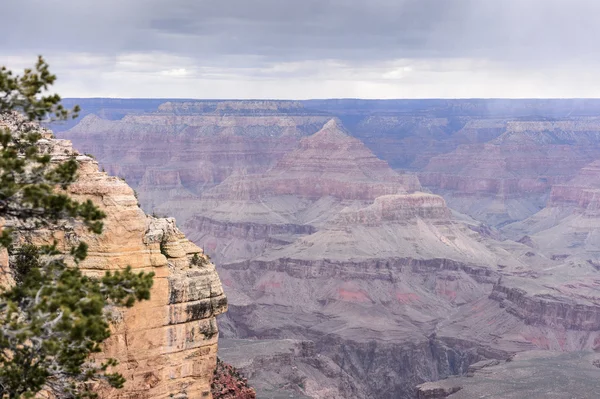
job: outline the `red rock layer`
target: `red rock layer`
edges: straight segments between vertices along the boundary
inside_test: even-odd
[[[567,183],[553,186],[552,189],[548,206],[575,205],[581,209],[586,209],[592,203],[597,201],[600,196],[600,161],[596,161],[581,169],[578,175]]]
[[[242,377],[235,368],[217,359],[217,366],[215,370],[211,388],[213,399],[256,399],[256,391],[248,385],[248,380]]]
[[[563,183],[573,177],[581,167],[595,159],[600,153],[600,120],[593,117],[579,121],[543,122],[508,122],[506,132],[490,143],[460,146],[455,151],[434,157],[419,176],[423,185],[456,192],[461,195],[495,195],[506,197],[548,192],[553,185]]]

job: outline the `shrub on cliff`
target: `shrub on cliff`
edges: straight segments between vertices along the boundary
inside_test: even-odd
[[[242,377],[234,367],[225,363],[218,358],[217,359],[217,365],[214,371],[213,380],[211,388],[213,399],[256,399],[256,391],[248,385],[247,379]]]
[[[113,360],[95,361],[89,355],[100,351],[102,342],[110,336],[108,310],[114,306],[131,306],[137,301],[149,298],[154,275],[146,273],[134,274],[129,268],[122,272],[108,273],[102,278],[85,277],[77,267],[68,267],[69,262],[77,264],[85,259],[88,246],[82,242],[72,248],[68,254],[60,253],[55,245],[37,246],[33,244],[34,231],[58,229],[79,222],[95,233],[101,233],[104,214],[90,201],[78,202],[69,197],[65,190],[75,181],[78,165],[73,155],[65,154],[66,161],[56,164],[41,150],[46,132],[37,122],[50,118],[64,119],[77,114],[78,107],[71,111],[61,107],[59,95],[46,93],[56,78],[51,74],[45,61],[40,57],[34,68],[28,69],[19,77],[4,67],[0,67],[0,251],[9,254],[9,266],[0,277],[5,285],[0,292],[0,398],[32,398],[42,390],[57,398],[80,398],[97,396],[92,391],[104,384],[118,388],[124,384],[124,377],[109,370],[117,363]]]

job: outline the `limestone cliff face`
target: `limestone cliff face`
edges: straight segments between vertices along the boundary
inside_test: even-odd
[[[216,363],[217,341],[217,328],[215,316],[227,310],[227,302],[214,266],[207,261],[203,266],[192,266],[191,259],[194,253],[204,257],[202,249],[190,242],[176,226],[174,219],[159,219],[145,215],[138,205],[132,189],[122,180],[99,171],[97,162],[88,156],[76,155],[80,167],[77,181],[69,189],[71,196],[78,200],[90,199],[107,214],[102,235],[93,235],[76,226],[66,227],[59,231],[40,233],[41,240],[56,238],[61,244],[72,244],[82,240],[89,244],[89,257],[80,265],[86,274],[101,275],[106,271],[122,269],[129,265],[136,271],[155,272],[155,277],[150,300],[137,304],[132,309],[119,309],[118,321],[113,325],[113,335],[105,342],[103,356],[116,358],[120,363],[117,369],[127,380],[124,390],[100,392],[102,398],[211,398],[210,385]],[[42,143],[44,150],[52,154],[56,163],[70,154],[76,154],[68,140],[45,139]]]

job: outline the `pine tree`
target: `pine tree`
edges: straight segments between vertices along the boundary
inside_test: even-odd
[[[51,74],[47,63],[40,56],[34,68],[25,70],[23,75],[15,75],[5,67],[0,67],[0,248],[8,251],[10,276],[14,284],[3,287],[0,293],[0,398],[31,398],[43,390],[58,398],[79,398],[96,397],[94,391],[103,385],[121,388],[125,381],[120,374],[111,372],[116,360],[96,361],[91,355],[101,350],[101,345],[110,335],[110,311],[116,306],[131,307],[137,301],[148,299],[153,281],[153,273],[134,274],[129,267],[123,272],[107,273],[101,278],[86,277],[76,266],[87,256],[87,246],[83,241],[66,254],[58,252],[56,245],[34,246],[27,238],[38,229],[58,229],[65,222],[81,222],[93,233],[101,233],[105,214],[90,201],[78,202],[69,197],[65,190],[76,180],[78,164],[73,156],[57,165],[43,149],[43,138],[46,132],[38,123],[54,119],[62,120],[76,116],[79,109],[67,110],[60,104],[61,96],[46,93],[57,78]]]

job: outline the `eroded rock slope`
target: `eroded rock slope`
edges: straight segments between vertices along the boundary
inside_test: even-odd
[[[330,117],[310,115],[313,125],[288,142],[285,134],[276,133],[272,142],[288,146],[272,157],[271,144],[252,150],[254,155],[238,163],[237,146],[227,141],[220,153],[222,177],[192,187],[182,173],[157,173],[160,179],[150,179],[153,167],[142,166],[141,198],[159,212],[181,215],[187,235],[215,258],[231,304],[229,314],[221,319],[221,331],[228,341],[223,357],[246,372],[258,389],[258,397],[335,398],[413,398],[416,384],[468,371],[469,365],[484,359],[508,359],[513,353],[540,349],[564,351],[598,350],[600,346],[599,317],[597,169],[599,124],[590,107],[559,101],[541,105],[528,101],[509,103],[489,101],[432,101],[422,110],[418,102],[339,101],[305,103],[310,107],[320,105],[350,125],[351,135],[335,120],[313,135]],[[206,126],[252,113],[251,124],[273,112],[271,103],[217,105],[166,106],[158,113],[191,119],[213,114]],[[369,149],[396,167],[415,169],[423,184],[444,197],[425,192],[414,175],[395,172]],[[198,153],[189,157],[189,175],[206,173],[202,165],[192,163],[210,155]],[[299,112],[293,105],[277,108],[278,115],[261,127],[280,123],[281,116]],[[195,137],[221,137],[218,128],[213,134],[208,127],[189,134]],[[549,111],[557,118],[531,117],[541,110]],[[173,144],[179,146],[181,135],[174,135]],[[228,164],[259,166],[230,168]],[[451,211],[452,207],[473,218]],[[145,159],[132,159],[132,166]],[[130,162],[118,159],[116,165]]]
[[[510,353],[488,341],[477,342],[438,335],[439,326],[462,307],[488,296],[504,269],[514,271],[527,270],[526,264],[511,252],[478,233],[474,226],[455,220],[442,197],[420,191],[420,185],[415,175],[399,174],[377,158],[358,140],[349,136],[337,122],[331,120],[319,132],[302,140],[296,149],[283,157],[273,168],[263,174],[232,176],[204,194],[197,204],[198,214],[186,223],[185,228],[197,242],[203,243],[220,265],[220,273],[230,300],[229,316],[222,320],[223,335],[231,338],[270,340],[274,354],[256,353],[253,345],[235,345],[244,355],[231,355],[234,362],[246,357],[254,360],[237,364],[255,380],[261,396],[283,389],[314,398],[377,397],[412,397],[416,383],[464,372],[470,363],[489,357],[503,357]],[[524,244],[514,243],[517,250],[529,250]],[[282,339],[295,339],[295,344],[283,343]]]

